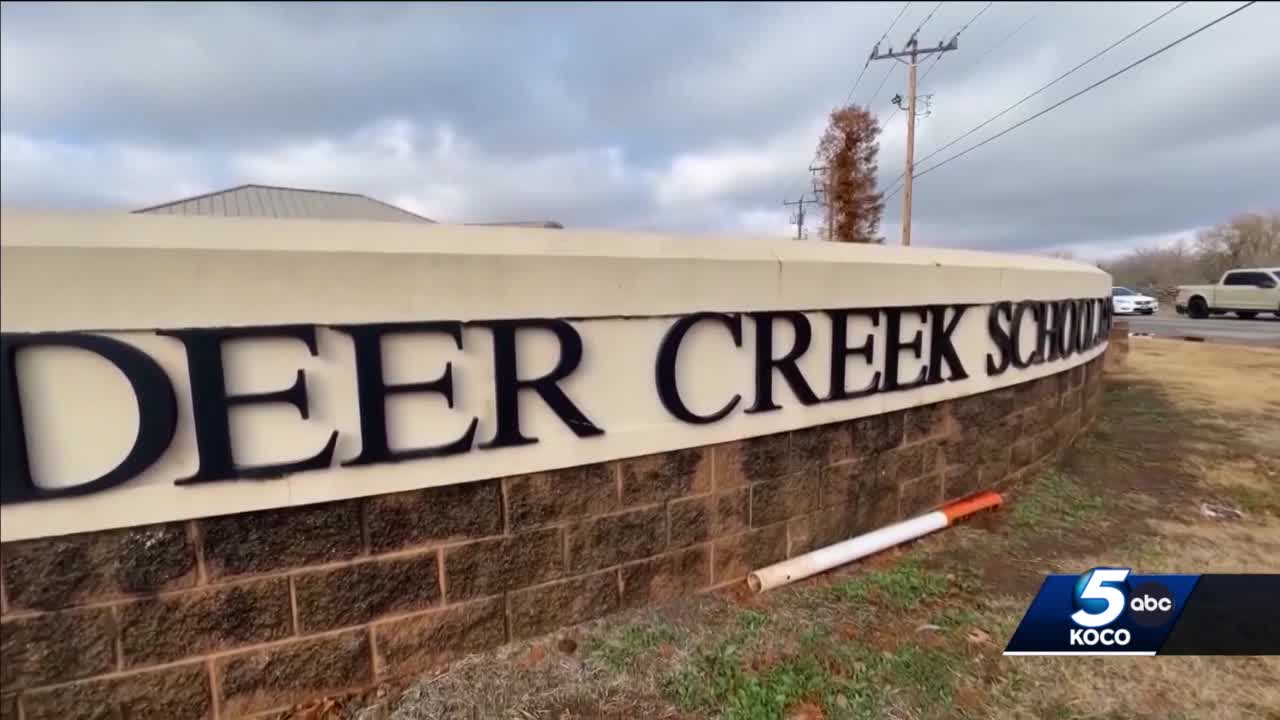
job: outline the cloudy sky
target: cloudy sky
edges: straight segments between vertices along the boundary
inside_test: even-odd
[[[247,182],[361,192],[447,222],[550,218],[572,227],[611,227],[759,236],[794,234],[781,201],[809,188],[808,165],[827,113],[847,96],[874,42],[903,6],[896,2],[847,4],[233,4],[4,4],[2,12],[0,198],[6,207],[135,208]],[[1068,250],[1095,258],[1188,233],[1241,211],[1280,208],[1280,4],[1260,3],[1109,83],[916,181],[914,243],[1028,251]],[[988,8],[922,83],[920,92],[932,94],[932,113],[917,124],[917,157],[926,155],[1175,4],[998,3]],[[1238,5],[1194,1],[971,137],[922,164],[923,168],[1034,113]],[[889,99],[905,87],[905,69],[888,61],[873,63],[852,96],[882,118],[881,182],[887,190],[901,173],[906,127]],[[921,31],[922,45],[948,37],[987,3],[954,2],[943,5]],[[938,3],[911,2],[888,41],[898,47]],[[900,233],[901,194],[888,201],[882,231],[892,239]]]

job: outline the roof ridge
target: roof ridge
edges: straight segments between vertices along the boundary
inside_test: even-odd
[[[304,192],[355,197],[361,197],[372,200],[374,199],[360,193],[349,192],[287,186],[261,184],[257,183],[249,183],[230,189],[224,192],[251,187],[266,189],[283,190],[297,192]]]
[[[232,192],[254,186],[251,184],[242,184],[229,188],[212,191],[174,200],[151,206],[138,209],[131,211],[133,213],[143,213],[164,208],[221,194]]]
[[[134,210],[133,213],[146,213],[219,195],[228,194],[247,189],[279,190],[284,192],[303,193],[310,193],[362,199],[426,222],[436,224],[437,221],[406,209],[383,201],[365,194],[349,192],[264,184],[258,183],[244,183],[232,187],[208,192],[174,200],[159,204]]]
[[[556,220],[545,219],[543,220],[515,220],[499,221],[477,222],[464,223],[464,226],[496,226],[519,227],[541,227],[547,229],[564,229],[564,225]]]

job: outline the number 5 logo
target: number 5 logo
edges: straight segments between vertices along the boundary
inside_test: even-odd
[[[1092,570],[1084,587],[1077,590],[1076,604],[1079,609],[1069,617],[1077,625],[1090,628],[1102,627],[1115,621],[1124,611],[1126,604],[1124,591],[1107,583],[1123,583],[1131,571],[1127,569],[1114,569],[1101,568]],[[1105,607],[1099,609],[1095,607],[1105,603]]]

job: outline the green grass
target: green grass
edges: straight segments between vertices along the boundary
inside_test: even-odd
[[[945,651],[910,646],[884,653],[853,640],[840,639],[826,623],[777,631],[798,639],[798,646],[790,645],[784,655],[758,670],[751,661],[776,635],[764,632],[770,617],[760,610],[746,610],[737,615],[728,634],[666,678],[665,693],[683,711],[709,713],[725,720],[772,720],[784,718],[788,710],[803,702],[819,704],[828,719],[866,720],[882,717],[890,688],[895,689],[894,703],[900,703],[904,697],[928,716],[942,717],[951,700],[957,660]],[[893,568],[867,573],[831,590],[839,598],[873,598],[897,610],[910,609],[926,598],[946,592],[946,577],[924,570],[916,561],[906,561]]]
[[[912,609],[923,600],[943,594],[948,590],[948,580],[945,576],[925,569],[918,560],[907,559],[890,568],[864,573],[832,587],[830,591],[835,598],[845,603],[864,603],[878,601],[898,610]]]
[[[979,622],[980,616],[976,611],[962,607],[946,608],[932,616],[930,623],[948,630],[952,630],[975,625]]]
[[[855,640],[841,640],[826,624],[805,628],[779,628],[775,631],[800,639],[798,651],[793,644],[784,656],[757,670],[751,661],[761,645],[770,642],[770,615],[760,610],[744,610],[735,618],[727,635],[668,676],[664,692],[679,707],[688,712],[704,713],[728,720],[772,720],[786,717],[788,711],[803,702],[816,703],[828,719],[859,720],[884,717],[885,712],[909,707],[911,717],[932,718],[954,717],[952,702],[964,665],[953,644],[938,648],[909,643],[886,653]],[[862,572],[819,592],[814,599],[869,611],[856,613],[866,622],[879,622],[886,612],[894,615],[909,612],[945,595],[968,596],[976,580],[960,571],[950,577],[927,567],[920,559],[908,557],[890,567]],[[1069,476],[1051,471],[1041,476],[1013,505],[1013,528],[1035,533],[1084,525],[1103,516],[1103,503]],[[958,607],[935,607],[927,617],[950,637],[958,638],[970,627],[991,628],[991,620],[978,608],[963,604]]]
[[[724,700],[722,716],[725,720],[763,720],[783,717],[786,708],[804,700],[821,697],[830,692],[831,676],[812,657],[791,659],[773,666],[759,674],[739,674]]]
[[[777,720],[786,716],[787,710],[804,701],[819,705],[828,719],[869,720],[882,717],[893,689],[895,705],[905,701],[923,717],[948,717],[959,660],[943,650],[907,646],[892,652],[877,652],[854,643],[833,643],[819,638],[798,653],[758,672],[744,671],[739,646],[726,644],[702,655],[694,665],[675,674],[667,685],[667,692],[684,711],[718,712],[722,720]]]
[[[594,636],[588,639],[586,647],[586,654],[589,660],[616,672],[625,670],[641,655],[651,651],[664,644],[674,644],[678,638],[674,629],[664,624],[652,625],[637,624],[624,626],[620,631],[603,636]]]
[[[896,687],[908,690],[915,696],[916,703],[919,707],[930,710],[950,705],[953,692],[953,680],[956,661],[952,656],[940,650],[911,646],[893,653],[879,656],[877,666],[872,668],[877,684],[888,687]]]
[[[686,710],[710,709],[716,707],[721,700],[733,692],[742,682],[741,659],[739,655],[739,645],[727,643],[701,654],[692,666],[681,670],[668,680],[666,690],[677,705]]]
[[[1016,531],[1042,533],[1049,530],[1061,530],[1085,526],[1097,520],[1102,514],[1104,507],[1102,499],[1089,491],[1068,476],[1056,471],[1047,471],[1035,480],[1028,490],[1018,495],[1012,507],[1010,523]]]
[[[737,622],[739,628],[743,633],[753,636],[766,626],[770,622],[770,618],[768,614],[759,610],[747,610],[738,615]]]

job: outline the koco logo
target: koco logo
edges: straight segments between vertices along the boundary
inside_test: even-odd
[[[1108,628],[1126,613],[1134,623],[1144,627],[1158,627],[1168,622],[1173,617],[1174,603],[1171,592],[1161,583],[1149,581],[1132,588],[1126,583],[1131,571],[1126,568],[1096,568],[1081,575],[1074,586],[1071,621],[1079,627],[1070,629],[1070,645],[1087,645],[1124,646],[1131,640],[1130,631],[1124,628]]]
[[[1070,645],[1089,645],[1122,646],[1127,645],[1131,639],[1131,633],[1126,629],[1114,630],[1107,628],[1100,631],[1091,628],[1087,629],[1073,628],[1069,634]]]

